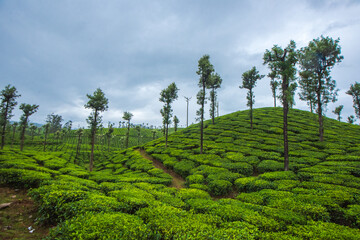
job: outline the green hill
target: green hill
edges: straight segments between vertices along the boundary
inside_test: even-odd
[[[265,108],[254,110],[254,130],[249,129],[248,111],[241,111],[217,118],[214,125],[209,121],[205,122],[204,139],[204,154],[199,155],[199,126],[195,125],[170,135],[167,149],[163,137],[141,146],[146,152],[135,148],[98,154],[95,160],[96,171],[90,173],[84,168],[74,164],[69,152],[42,153],[35,151],[21,152],[9,149],[0,152],[0,181],[2,185],[33,189],[28,193],[39,206],[38,219],[40,224],[57,225],[50,233],[50,239],[274,239],[360,239],[360,127],[325,118],[325,142],[318,142],[317,116],[308,112],[292,109],[289,114],[289,139],[290,171],[283,172],[282,108]],[[185,181],[185,187],[174,183],[175,179],[181,181],[180,174]]]

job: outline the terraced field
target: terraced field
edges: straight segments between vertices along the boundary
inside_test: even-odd
[[[85,168],[74,163],[71,152],[62,151],[49,153],[30,151],[21,152],[9,149],[0,152],[0,181],[2,185],[30,189],[29,194],[38,206],[37,222],[43,225],[58,226],[50,231],[49,239],[360,239],[360,127],[325,118],[325,142],[318,142],[317,117],[309,112],[292,109],[289,115],[290,172],[283,172],[282,108],[264,108],[254,110],[254,130],[250,129],[248,111],[242,111],[217,118],[214,125],[209,121],[205,122],[204,154],[199,155],[199,127],[195,125],[170,135],[167,149],[162,138],[143,145],[125,150],[98,154],[95,160],[96,171],[89,173]],[[174,179],[185,179],[185,186],[174,186]]]

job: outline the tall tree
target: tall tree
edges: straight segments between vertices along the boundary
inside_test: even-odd
[[[294,41],[290,41],[290,44],[284,49],[276,45],[270,50],[265,51],[263,59],[265,64],[267,64],[270,69],[272,75],[274,75],[274,78],[280,79],[281,93],[281,97],[283,108],[283,127],[284,149],[284,171],[289,171],[288,142],[287,126],[288,124],[288,113],[290,98],[293,98],[291,84],[294,83],[295,79],[296,70],[295,66],[297,62],[297,56],[296,45]]]
[[[277,89],[279,86],[279,82],[275,80],[276,74],[275,76],[274,72],[270,72],[268,75],[268,76],[270,79],[270,84],[272,93],[274,100],[274,107],[276,107]]]
[[[168,139],[168,131],[169,125],[171,122],[172,113],[173,111],[171,107],[171,103],[177,99],[178,97],[177,93],[179,89],[177,87],[175,83],[171,83],[167,88],[161,91],[159,101],[165,104],[164,105],[163,107],[160,111],[163,118],[164,129],[165,133],[165,147],[167,147]]]
[[[174,128],[175,132],[176,132],[178,128],[179,120],[177,116],[175,115],[173,119],[174,123]]]
[[[212,120],[213,125],[214,124],[216,111],[217,97],[216,89],[220,88],[221,86],[222,80],[219,74],[217,73],[213,74],[212,74],[209,82],[207,88],[210,89],[210,98],[209,96],[210,104],[210,116]]]
[[[307,71],[304,71],[299,73],[300,77],[299,85],[300,89],[299,96],[300,100],[308,102],[307,103],[307,104],[310,108],[311,113],[313,113],[313,111],[316,105],[316,84],[314,84],[314,82],[312,78],[312,73]]]
[[[18,122],[14,122],[12,125],[13,129],[13,131],[11,143],[11,147],[12,149],[13,145],[15,139],[15,135],[17,127],[19,124]]]
[[[197,102],[200,106],[200,108],[196,113],[198,117],[199,115],[200,125],[200,154],[204,153],[203,152],[203,132],[204,124],[203,126],[204,116],[204,106],[206,102],[206,88],[208,87],[212,77],[212,74],[214,71],[213,65],[209,62],[210,57],[209,55],[205,55],[199,59],[198,64],[198,70],[196,73],[200,76],[198,85],[200,88],[200,90],[197,95]]]
[[[187,128],[188,126],[188,116],[189,102],[191,99],[191,97],[184,97],[186,100],[187,104],[187,108],[186,123]]]
[[[345,93],[352,96],[353,98],[353,105],[355,112],[355,114],[359,120],[360,118],[360,83],[355,82],[355,84],[351,84],[350,89]]]
[[[256,86],[256,82],[264,77],[264,75],[260,75],[259,73],[260,72],[256,70],[256,67],[253,67],[251,70],[247,71],[242,74],[242,85],[238,86],[241,88],[243,88],[248,89],[247,98],[247,106],[251,107],[250,108],[250,121],[251,129],[253,129],[253,106],[255,102],[255,96],[253,92],[253,88]]]
[[[43,125],[44,131],[44,139],[43,150],[45,153],[46,149],[47,139],[49,133],[50,127],[50,123],[45,123],[47,124]]]
[[[77,159],[81,148],[82,138],[82,137],[84,130],[83,128],[80,128],[75,131],[77,132],[75,132],[78,137],[76,152],[75,160],[76,159]]]
[[[114,128],[112,127],[115,125],[109,122],[108,125],[108,130],[106,134],[108,146],[108,151],[110,151],[111,140],[113,132],[114,132]]]
[[[102,119],[100,115],[100,112],[106,111],[108,108],[108,100],[105,96],[105,95],[100,88],[97,88],[93,94],[93,95],[86,94],[88,95],[86,95],[89,100],[85,106],[85,108],[93,110],[92,111],[92,112],[88,118],[87,121],[90,126],[91,130],[91,151],[89,167],[89,171],[93,171],[94,153],[95,138],[98,127],[101,123]]]
[[[63,121],[63,117],[57,114],[52,113],[48,115],[47,116],[46,122],[50,124],[49,134],[50,133],[55,133],[57,131],[61,130],[62,126],[61,122]]]
[[[0,108],[0,117],[1,137],[1,149],[3,149],[5,142],[6,125],[13,115],[12,112],[15,106],[17,105],[16,98],[20,97],[22,95],[16,94],[18,93],[15,87],[10,85],[7,85],[4,90],[1,91],[0,94],[1,103]]]
[[[341,121],[341,111],[342,111],[344,106],[343,105],[339,105],[341,106],[336,107],[334,111],[332,112],[337,115],[338,115],[337,119],[339,120],[337,121]]]
[[[130,121],[133,116],[134,115],[130,112],[125,111],[123,115],[123,118],[126,122],[127,120],[127,129],[126,138],[125,147],[128,148],[129,142],[130,126]]]
[[[67,132],[70,132],[72,128],[72,121],[70,120],[66,122],[63,127],[66,131],[67,129]]]
[[[37,128],[36,125],[35,126],[32,122],[30,125],[31,136],[31,140],[35,139],[34,138],[34,134]]]
[[[316,101],[319,126],[319,137],[320,141],[324,141],[323,109],[324,110],[329,102],[335,102],[338,90],[336,87],[336,81],[331,78],[330,73],[335,64],[341,62],[343,58],[341,54],[341,48],[339,44],[339,39],[335,40],[329,37],[325,37],[321,36],[320,38],[314,39],[305,47],[300,50],[300,63],[301,71],[300,75],[306,75],[306,77],[311,83],[310,85],[315,87]],[[305,81],[301,77],[300,82]]]
[[[21,131],[20,142],[20,149],[22,152],[24,144],[26,127],[27,127],[28,123],[29,116],[30,116],[36,112],[37,112],[39,105],[33,105],[22,103],[19,108],[23,111],[23,114],[20,119],[20,125],[22,129]]]
[[[348,123],[353,124],[355,121],[355,117],[353,115],[349,115],[351,116],[348,116],[347,121]]]

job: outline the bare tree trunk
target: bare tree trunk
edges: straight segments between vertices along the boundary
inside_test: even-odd
[[[289,169],[289,165],[288,146],[288,133],[287,129],[288,121],[288,109],[289,109],[288,105],[288,101],[286,92],[288,88],[287,80],[285,79],[283,79],[282,87],[283,91],[283,129],[284,147],[284,171],[288,171]]]
[[[26,116],[22,130],[21,134],[20,143],[20,151],[23,151],[25,136],[26,127],[28,118],[28,116]]]
[[[317,92],[317,97],[318,107],[317,111],[318,113],[319,129],[319,138],[320,142],[324,141],[324,129],[323,122],[322,109],[321,96],[320,91],[321,87],[321,83],[319,89]]]
[[[165,144],[165,148],[167,148],[168,142],[168,124],[166,124],[165,129],[165,141],[166,139]]]
[[[201,134],[200,135],[200,154],[204,153],[203,152],[203,130],[204,124],[203,126],[204,116],[204,110],[205,94],[205,84],[203,84],[203,95],[204,93],[202,104],[201,118],[200,129]]]
[[[95,136],[96,134],[96,130],[97,114],[97,110],[95,110],[94,117],[94,121],[95,125],[92,130],[91,148],[91,153],[90,158],[89,169],[90,173],[93,169],[94,155]]]
[[[253,105],[252,107],[253,103],[252,100],[252,96],[253,94],[251,89],[250,92],[250,119],[251,129],[253,129],[253,110],[252,112]]]
[[[1,150],[3,149],[5,142],[5,136],[7,121],[6,117],[5,119],[3,119],[4,123],[1,136]],[[8,112],[8,110],[9,106],[8,105],[9,103],[7,102],[5,109],[4,117],[5,116],[7,116]]]

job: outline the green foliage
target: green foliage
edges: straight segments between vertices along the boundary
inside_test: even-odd
[[[142,220],[135,216],[123,213],[96,213],[88,213],[66,221],[61,224],[57,227],[51,230],[50,234],[48,239],[89,239],[87,240],[94,239],[156,239],[157,237],[143,222]]]
[[[232,187],[232,183],[228,181],[224,180],[214,180],[210,182],[209,182],[208,186],[209,186],[210,193],[216,196],[220,196],[228,194],[231,191]]]
[[[271,160],[265,160],[261,162],[260,162],[257,168],[260,173],[268,172],[279,171],[283,170],[284,166],[284,164],[283,163]]]

